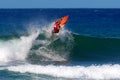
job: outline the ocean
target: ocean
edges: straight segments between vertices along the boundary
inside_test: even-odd
[[[86,9],[79,8],[77,9],[63,9],[57,8],[59,9],[0,9],[0,80],[102,80],[115,80],[113,79],[120,80],[120,9]],[[56,35],[52,36],[51,32],[54,26],[54,23],[57,19],[67,15],[69,15],[69,19],[67,23],[63,29]]]

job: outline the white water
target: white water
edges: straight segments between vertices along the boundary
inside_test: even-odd
[[[24,73],[28,72],[30,73],[39,74],[43,74],[55,77],[71,78],[82,79],[120,79],[120,65],[117,64],[113,65],[92,65],[87,67],[83,66],[59,66],[49,65],[45,66],[41,65],[36,65],[26,64],[26,65],[10,66],[11,67],[1,68],[2,69],[6,69],[10,71]]]
[[[36,39],[39,34],[39,31],[34,32],[34,31],[28,36],[21,36],[21,37],[17,39],[13,39],[6,41],[1,41],[0,44],[0,65],[8,63],[14,61],[25,61],[26,58],[28,53],[29,53],[30,48],[31,49],[33,41]]]
[[[52,34],[51,32],[53,29],[54,24],[53,23],[49,25],[44,27],[40,28],[40,34],[44,34],[45,38],[46,39],[40,40],[38,40],[34,42],[34,45],[39,45],[40,44],[44,46],[39,47],[37,50],[33,51],[31,52],[34,52],[36,55],[41,56],[45,57],[40,60],[43,61],[66,61],[67,59],[68,54],[67,56],[68,53],[66,52],[62,54],[59,53],[61,52],[58,52],[55,50],[48,49],[47,46],[59,38],[60,38],[61,41],[66,42],[69,44],[68,46],[72,45],[72,43],[68,41],[74,41],[73,40],[72,35],[71,36],[70,32],[64,29],[62,29],[59,33],[54,35],[53,39],[51,41],[52,36],[51,38]],[[67,41],[64,40],[67,39],[69,40]]]

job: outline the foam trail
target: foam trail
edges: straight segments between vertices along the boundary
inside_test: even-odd
[[[51,76],[56,77],[70,78],[87,79],[120,79],[120,65],[116,64],[112,65],[92,65],[87,67],[83,66],[62,66],[46,65],[48,66],[36,65],[27,64],[25,65],[12,66],[8,67],[0,68],[1,69],[6,69],[10,71],[23,73],[30,72],[28,73],[42,74]]]
[[[22,36],[18,39],[14,39],[3,42],[2,40],[0,47],[0,55],[1,53],[0,60],[0,65],[8,63],[14,61],[25,61],[26,58],[28,53],[29,53],[30,48],[31,49],[33,41],[36,39],[39,34],[39,31],[35,31],[34,33],[34,31],[28,36]]]

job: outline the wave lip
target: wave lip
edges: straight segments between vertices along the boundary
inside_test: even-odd
[[[9,40],[5,41],[1,41],[0,44],[1,44],[0,47],[0,54],[1,52],[0,61],[0,65],[5,64],[6,64],[13,61],[14,62],[21,61],[25,61],[28,53],[29,53],[30,48],[31,49],[33,41],[36,39],[39,34],[39,31],[31,33],[29,36],[22,36],[19,38]]]

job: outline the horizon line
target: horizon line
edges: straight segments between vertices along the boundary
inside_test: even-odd
[[[120,8],[0,8],[1,9],[120,9]]]

